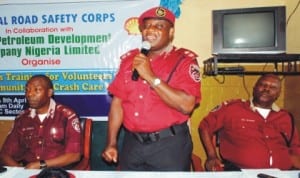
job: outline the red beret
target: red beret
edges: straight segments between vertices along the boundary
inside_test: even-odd
[[[171,11],[166,8],[159,6],[160,7],[155,7],[145,11],[145,12],[141,14],[138,21],[139,21],[139,25],[143,25],[142,24],[144,20],[145,19],[150,18],[154,18],[163,19],[168,21],[174,25],[175,19],[175,15]]]

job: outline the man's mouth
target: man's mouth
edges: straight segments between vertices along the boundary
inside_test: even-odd
[[[27,100],[30,105],[35,105],[33,104],[39,103],[35,100]]]
[[[264,92],[260,94],[262,95],[260,96],[269,96],[269,93]]]
[[[271,96],[267,93],[262,93],[261,92],[260,97],[269,99],[270,97]]]
[[[156,36],[152,35],[147,35],[146,37],[146,41],[155,41],[156,40]]]

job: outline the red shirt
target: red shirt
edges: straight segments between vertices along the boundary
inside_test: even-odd
[[[124,116],[123,121],[125,127],[129,130],[135,132],[151,132],[160,130],[171,126],[171,125],[183,123],[185,121],[190,117],[181,113],[165,104],[147,82],[139,78],[137,82],[131,79],[132,73],[132,62],[134,57],[139,52],[138,48],[123,55],[119,70],[115,78],[108,88],[109,92],[122,99],[122,104]],[[185,49],[178,50],[174,48],[168,53],[160,56],[152,60],[151,65],[154,72],[160,79],[166,81],[172,70],[179,58],[183,57],[183,59],[176,69],[171,79],[168,84],[172,87],[184,91],[188,94],[196,96],[198,103],[200,99],[200,80],[199,67],[196,58],[197,56],[192,52]]]
[[[199,127],[202,129],[206,129],[212,134],[218,131],[218,135],[220,146],[220,153],[223,158],[233,163],[242,168],[278,168],[284,170],[290,169],[293,166],[290,160],[289,153],[300,154],[300,146],[298,133],[295,126],[292,123],[290,115],[287,111],[280,109],[275,105],[265,120],[256,110],[250,101],[235,100],[230,102],[226,102],[216,108],[207,115],[201,122]],[[290,146],[286,145],[290,139]],[[292,133],[293,126],[295,130],[293,134]]]
[[[78,117],[76,115],[71,109],[65,106],[55,103],[54,100],[51,100],[50,108],[48,112],[47,116],[43,122],[41,123],[38,117],[35,113],[35,109],[28,109],[23,112],[15,118],[14,126],[12,130],[7,137],[1,151],[6,154],[10,155],[17,161],[33,162],[33,161],[50,159],[56,157],[65,153],[81,153],[81,130]]]

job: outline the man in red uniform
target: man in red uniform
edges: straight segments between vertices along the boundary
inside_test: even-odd
[[[271,74],[267,74],[260,77],[257,81],[253,89],[253,98],[247,101],[239,99],[226,102],[212,110],[201,122],[199,126],[199,133],[207,155],[207,159],[205,165],[206,169],[210,171],[223,170],[236,170],[242,168],[278,168],[283,170],[287,170],[293,168],[299,168],[300,152],[300,145],[298,133],[294,125],[292,116],[285,110],[278,107],[274,103],[280,95],[281,89],[281,82],[278,76]],[[215,134],[217,134],[219,145],[219,149],[222,160],[218,158],[216,148],[212,141]]]
[[[57,103],[51,98],[53,94],[53,85],[51,81],[47,76],[41,75],[36,75],[27,81],[25,95],[29,105],[28,109],[24,110],[21,114],[16,117],[12,131],[8,135],[0,153],[0,160],[3,165],[10,166],[25,166],[25,168],[38,169],[48,167],[63,167],[79,161],[81,153],[81,130],[78,117],[77,117],[76,113],[66,106]]]
[[[190,167],[192,148],[192,142],[187,123],[190,115],[200,99],[200,78],[199,69],[196,58],[196,54],[186,49],[173,47],[172,42],[174,35],[174,27],[175,17],[173,13],[167,9],[162,7],[154,7],[141,14],[139,18],[139,25],[142,35],[143,40],[150,43],[151,47],[147,55],[141,53],[139,49],[132,50],[122,56],[120,68],[114,80],[110,85],[108,89],[113,96],[109,114],[108,127],[108,135],[106,148],[102,153],[102,157],[109,162],[117,162],[119,158],[120,170],[151,171],[161,171],[165,170],[174,171],[189,171]],[[118,131],[122,125],[125,127],[125,135],[121,152],[118,159],[117,140]],[[139,76],[138,81],[132,80],[133,68],[138,72]]]

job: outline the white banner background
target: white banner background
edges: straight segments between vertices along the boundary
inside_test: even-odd
[[[26,102],[23,98],[24,92],[24,86],[26,82],[32,75],[40,73],[48,75],[53,81],[55,89],[55,96],[62,97],[61,101],[66,101],[67,104],[73,104],[76,111],[85,116],[105,116],[107,112],[107,105],[108,99],[106,88],[113,78],[119,65],[120,59],[120,55],[133,48],[139,48],[141,44],[141,37],[138,31],[137,17],[147,8],[159,5],[159,0],[130,0],[124,1],[56,2],[47,1],[44,3],[33,3],[37,1],[10,1],[6,3],[4,0],[0,6],[0,83],[0,116],[14,116],[24,109]],[[96,106],[95,110],[101,108],[105,108],[100,112],[86,112],[86,107],[90,108]],[[85,105],[78,97],[79,95],[89,101]],[[97,101],[91,101],[91,98],[97,98]]]

